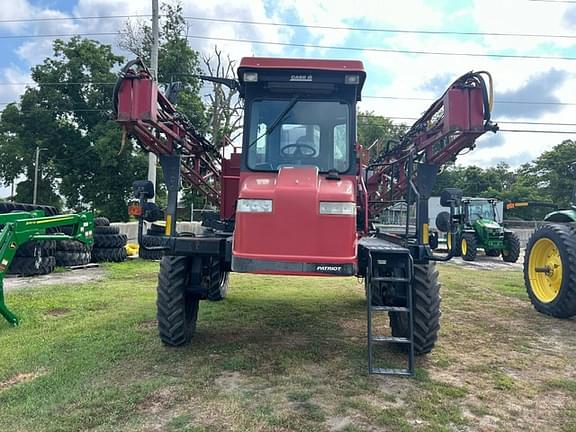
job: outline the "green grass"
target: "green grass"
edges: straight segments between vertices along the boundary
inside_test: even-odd
[[[158,340],[155,324],[155,292],[157,263],[133,261],[106,266],[106,277],[102,282],[77,285],[46,286],[7,293],[7,302],[23,321],[18,329],[0,321],[0,421],[13,431],[68,431],[92,429],[102,431],[157,429],[172,431],[271,430],[322,431],[342,416],[349,420],[342,430],[359,431],[371,429],[445,431],[474,425],[464,414],[465,407],[479,416],[493,415],[499,397],[508,398],[516,392],[533,389],[532,380],[513,379],[501,371],[511,346],[523,345],[528,353],[516,352],[517,357],[534,355],[529,336],[520,332],[505,345],[494,344],[494,363],[474,362],[478,350],[473,339],[488,342],[495,332],[505,332],[505,325],[482,318],[519,304],[529,306],[522,294],[521,276],[512,272],[487,272],[480,278],[449,265],[442,267],[444,311],[440,343],[430,356],[419,360],[416,379],[383,378],[366,375],[365,310],[363,287],[351,278],[310,278],[233,275],[228,300],[218,303],[202,302],[196,335],[191,346],[178,349],[164,347]],[[547,381],[538,391],[558,391],[576,401],[572,385]],[[395,362],[403,357],[394,353],[386,355],[385,362]],[[575,412],[568,410],[563,419],[576,418]],[[467,315],[483,310],[475,321]]]

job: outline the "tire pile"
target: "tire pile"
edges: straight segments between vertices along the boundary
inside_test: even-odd
[[[119,233],[119,228],[115,226],[110,226],[110,223],[108,219],[103,217],[99,217],[94,219],[94,243],[91,255],[92,262],[122,262],[126,260],[127,254],[125,247],[127,242],[127,235]]]
[[[91,262],[91,246],[88,246],[80,242],[72,240],[60,240],[56,242],[56,249],[55,253],[56,265],[64,267],[82,266]]]
[[[8,274],[19,274],[23,276],[29,276],[49,274],[53,271],[56,265],[55,253],[57,241],[30,241],[21,245],[16,252],[16,254],[8,270]],[[8,213],[18,211],[24,211],[29,212],[33,210],[43,210],[46,216],[53,216],[59,214],[58,210],[54,207],[41,205],[36,205],[20,203],[5,202],[0,204],[0,213]],[[49,228],[46,233],[52,233],[57,232],[57,228]]]
[[[163,236],[165,231],[165,227],[160,224],[155,224],[153,223],[142,238],[142,244],[145,246],[151,247],[164,246],[164,240]],[[152,260],[158,260],[162,259],[163,255],[163,250],[148,251],[140,247],[139,252],[139,257],[143,259]]]

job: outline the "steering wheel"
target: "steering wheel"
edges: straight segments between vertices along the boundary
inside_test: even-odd
[[[291,158],[300,157],[317,157],[317,152],[315,148],[308,144],[300,143],[295,144],[291,144],[286,146],[281,149],[281,154],[286,157],[293,157]],[[290,149],[294,149],[293,151],[289,151]]]

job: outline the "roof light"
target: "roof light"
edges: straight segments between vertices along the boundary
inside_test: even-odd
[[[244,72],[243,78],[244,80],[244,82],[257,82],[258,80],[258,73],[256,72]]]
[[[360,80],[360,76],[357,74],[348,74],[346,75],[345,76],[345,84],[350,85],[355,85],[359,84]]]

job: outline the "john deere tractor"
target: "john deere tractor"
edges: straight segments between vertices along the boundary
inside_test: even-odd
[[[479,248],[483,248],[487,256],[497,257],[501,255],[504,261],[513,263],[517,261],[520,253],[520,241],[514,232],[505,229],[497,222],[496,213],[496,199],[464,198],[459,211],[461,221],[460,230],[455,234],[448,233],[447,242],[450,250],[454,237],[457,242],[456,252],[466,261],[474,261]],[[446,225],[437,219],[437,226]],[[439,213],[438,218],[443,218],[446,216]]]
[[[546,215],[544,219],[547,223],[535,230],[527,244],[524,262],[524,276],[526,288],[531,301],[536,310],[544,314],[560,318],[569,318],[576,315],[576,186],[573,193],[571,209],[555,211]]]

